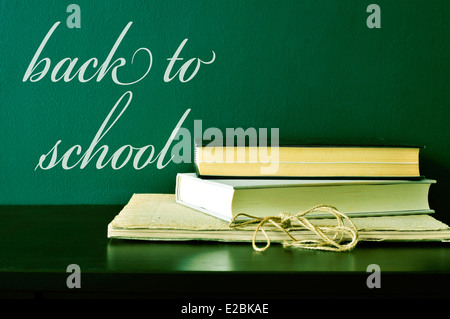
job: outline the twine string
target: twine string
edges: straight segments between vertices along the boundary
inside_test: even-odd
[[[358,241],[358,231],[355,225],[348,216],[338,211],[335,207],[328,205],[319,205],[304,211],[299,212],[295,214],[282,213],[278,216],[257,217],[244,213],[237,214],[231,221],[229,225],[232,228],[237,228],[257,224],[252,239],[252,246],[255,251],[262,252],[269,248],[271,243],[269,236],[263,227],[268,223],[286,234],[291,239],[283,242],[283,247],[294,247],[314,250],[335,251],[341,252],[350,250],[354,248]],[[332,214],[336,218],[337,222],[337,226],[314,226],[304,215],[319,212]],[[296,238],[291,234],[290,230],[302,229],[301,228],[308,229],[317,235],[318,239],[312,239],[300,240]],[[264,235],[266,243],[265,247],[257,247],[256,240],[259,231]],[[246,217],[251,219],[237,222],[237,217]],[[341,243],[347,238],[351,239],[345,244]],[[349,225],[344,225],[346,220]]]

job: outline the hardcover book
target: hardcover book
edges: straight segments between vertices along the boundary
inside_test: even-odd
[[[204,177],[295,177],[306,177],[310,178],[323,177],[351,177],[416,178],[420,177],[419,164],[419,152],[422,147],[408,146],[383,146],[379,145],[363,146],[341,145],[285,145],[277,147],[225,146],[212,146],[196,144],[194,150],[194,165],[198,175]]]
[[[229,222],[239,213],[244,213],[260,217],[277,215],[283,212],[294,214],[317,205],[325,204],[335,206],[343,213],[351,217],[358,216],[421,214],[435,212],[429,207],[428,198],[429,187],[436,181],[427,179],[417,180],[326,180],[280,179],[203,179],[192,173],[177,174],[176,187],[176,201],[181,204],[198,210]]]

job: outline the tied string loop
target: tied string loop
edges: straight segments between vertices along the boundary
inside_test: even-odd
[[[333,251],[347,251],[353,249],[356,245],[358,241],[358,231],[355,225],[348,216],[338,211],[335,207],[327,205],[319,205],[305,211],[299,212],[293,215],[286,213],[282,213],[278,216],[274,216],[258,217],[242,213],[235,216],[230,223],[228,227],[235,228],[257,224],[252,241],[252,245],[255,251],[263,252],[270,247],[271,240],[263,227],[268,223],[286,234],[291,239],[283,243],[283,247],[292,247],[316,250]],[[338,225],[332,226],[314,226],[304,215],[319,212],[332,214],[336,219]],[[296,238],[291,234],[290,230],[300,229],[305,228],[311,231],[317,235],[318,239],[312,239],[300,240]],[[265,236],[266,244],[264,247],[257,247],[256,240],[259,231]],[[251,219],[246,221],[237,222],[236,218],[243,216]],[[341,244],[345,240],[349,241],[345,244]],[[346,220],[349,225],[344,225]]]

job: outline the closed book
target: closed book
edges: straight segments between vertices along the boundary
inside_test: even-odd
[[[250,225],[232,229],[227,222],[182,205],[176,203],[174,194],[134,194],[126,206],[114,218],[108,225],[107,232],[107,238],[159,241],[212,241],[235,242],[251,242],[255,232],[255,227]],[[450,241],[450,228],[430,215],[423,214],[421,215],[383,216],[373,217],[355,217],[351,219],[358,229],[360,241]],[[279,243],[290,239],[285,233],[267,224],[265,231],[273,243]],[[306,229],[297,229],[291,230],[291,234],[300,240],[308,240],[317,239],[317,235]],[[311,219],[311,223],[317,226],[335,226],[337,220],[333,218],[329,219]],[[256,242],[265,242],[267,238],[259,231],[256,238]]]
[[[198,175],[204,177],[275,177],[300,178],[333,177],[358,178],[362,177],[373,178],[420,178],[419,161],[419,152],[422,147],[408,146],[393,146],[371,145],[364,146],[344,145],[285,145],[274,147],[254,146],[229,146],[196,144],[194,150],[194,165]]]
[[[292,214],[309,209],[317,205],[330,205],[335,207],[341,212],[350,216],[366,216],[433,213],[429,206],[428,199],[429,188],[435,181],[429,179],[413,180],[332,180],[274,179],[204,179],[199,177],[194,173],[182,173],[177,175],[176,184],[176,202],[211,215],[229,222],[238,214],[243,213],[259,217],[276,216],[283,212]],[[315,217],[323,217],[315,213]]]

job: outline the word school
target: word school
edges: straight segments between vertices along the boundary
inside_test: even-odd
[[[62,169],[69,170],[78,166],[83,170],[99,152],[95,168],[102,169],[110,163],[113,170],[122,169],[131,159],[134,154],[133,165],[134,169],[141,170],[149,164],[156,162],[156,167],[161,170],[171,162],[178,164],[182,162],[187,163],[192,163],[191,150],[191,135],[188,129],[181,127],[191,110],[187,109],[178,122],[169,137],[165,145],[159,154],[155,156],[155,147],[151,145],[137,147],[127,144],[118,149],[107,159],[109,148],[108,144],[97,147],[99,143],[118,121],[127,109],[132,99],[132,92],[128,91],[120,97],[103,122],[86,151],[80,156],[83,150],[82,145],[75,145],[71,147],[60,157],[58,147],[63,141],[59,139],[49,152],[40,156],[39,161],[35,169],[50,170],[61,163]],[[218,141],[223,141],[223,136],[218,128],[208,128],[204,132],[200,120],[194,120],[194,140],[211,140],[214,135],[214,139],[209,143],[213,146],[219,146]],[[226,129],[226,140],[244,140],[247,136],[251,140],[256,140],[249,135],[256,135],[256,129]],[[266,171],[276,171],[278,167],[278,157],[279,153],[272,150],[270,154],[266,151],[262,147],[260,151],[267,161]],[[259,128],[259,143],[267,146],[267,128]],[[278,128],[272,128],[271,144],[277,149],[278,143]],[[123,100],[125,100],[124,106],[114,120],[110,120]],[[171,149],[171,158],[164,160],[174,140],[179,140]],[[141,160],[146,153],[147,160]],[[72,160],[77,155],[78,159]]]

